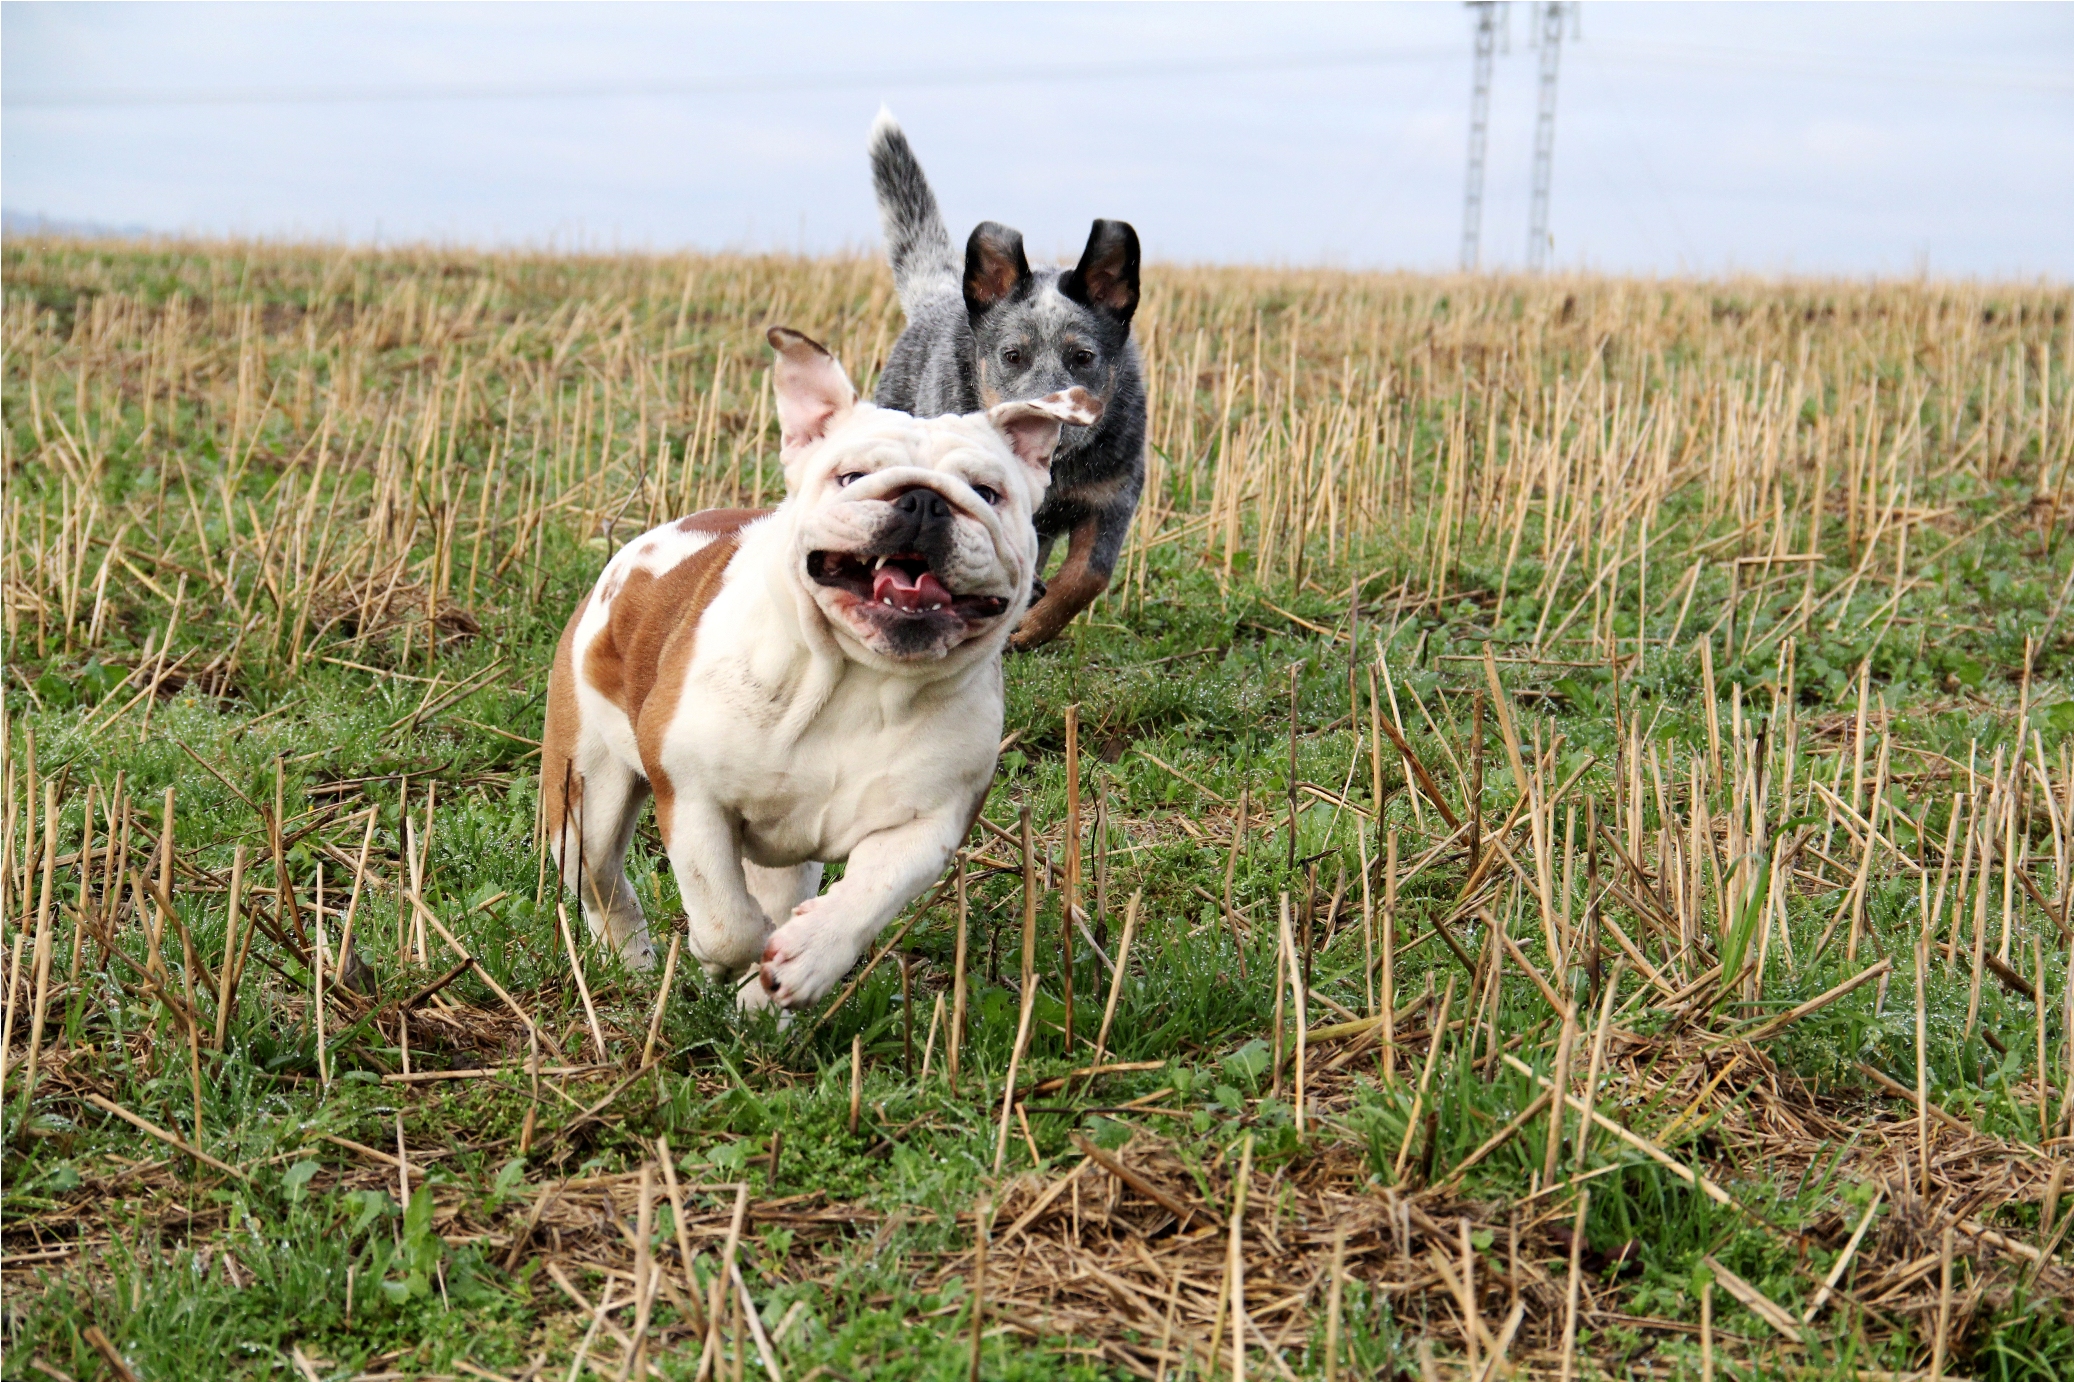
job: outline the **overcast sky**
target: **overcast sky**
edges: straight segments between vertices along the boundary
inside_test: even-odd
[[[1473,20],[1463,5],[228,5],[0,4],[0,199],[9,213],[124,227],[391,242],[419,239],[615,248],[837,249],[877,244],[863,138],[882,100],[903,120],[958,236],[987,217],[1021,227],[1037,253],[1075,253],[1094,215],[1131,219],[1154,260],[1452,268],[1460,241]],[[2074,5],[1636,5],[1592,2],[1561,52],[1551,223],[1556,263],[1616,271],[1932,272],[2074,278]],[[1486,266],[1516,266],[1524,257],[1538,54],[1528,46],[1531,6],[1516,2],[1495,74],[1484,238]]]

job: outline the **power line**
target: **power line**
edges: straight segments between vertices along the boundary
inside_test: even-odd
[[[570,83],[264,87],[211,91],[154,90],[0,93],[0,106],[20,108],[341,104],[369,104],[424,101],[486,101],[660,98],[781,93],[808,91],[990,87],[1088,81],[1127,81],[1207,75],[1237,75],[1421,63],[1454,58],[1457,49],[1433,47],[1265,57],[1064,65],[1048,68],[977,68],[811,74],[771,74],[664,81],[591,81]]]
[[[1248,74],[1408,64],[1455,59],[1458,49],[1433,47],[1260,58],[1209,59],[1166,63],[1085,64],[1033,69],[810,74],[769,74],[689,80],[425,85],[260,87],[214,91],[166,89],[0,92],[0,107],[19,109],[231,105],[370,104],[405,102],[637,99],[864,89],[947,89]],[[1882,84],[1928,85],[2054,92],[2074,91],[2074,73],[2003,64],[1871,66],[1848,56],[1669,44],[1595,43],[1596,61],[1660,67],[1675,66],[1738,72],[1752,69],[1826,83],[1843,80]]]
[[[1904,59],[1888,64],[1868,64],[1861,56],[1661,42],[1608,40],[1602,36],[1592,46],[1589,62],[1658,68],[1670,66],[1746,75],[1762,74],[1831,84],[1844,81],[1883,85],[1966,88],[1996,91],[2074,92],[2074,71],[2030,65],[1983,62],[1917,62]]]

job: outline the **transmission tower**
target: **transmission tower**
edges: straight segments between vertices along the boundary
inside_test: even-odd
[[[1548,226],[1558,69],[1564,25],[1576,6],[1563,0],[1549,0],[1539,6],[1537,31],[1539,52],[1539,84],[1533,161],[1530,224],[1527,248],[1527,266],[1532,273],[1545,270],[1550,246]]]
[[[1466,187],[1459,267],[1465,272],[1474,272],[1479,266],[1481,225],[1490,96],[1499,4],[1496,0],[1471,0],[1469,7],[1475,13],[1476,25]]]

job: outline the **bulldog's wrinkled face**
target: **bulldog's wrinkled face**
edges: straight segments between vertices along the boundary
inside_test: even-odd
[[[859,402],[838,363],[822,347],[795,332],[775,327],[769,336],[778,353],[776,384],[789,503],[800,510],[794,526],[798,568],[831,627],[872,655],[895,663],[928,663],[1008,629],[1027,603],[1037,554],[1031,517],[1043,498],[1062,424],[1091,425],[1101,406],[1083,390],[998,406],[986,412],[924,420]]]

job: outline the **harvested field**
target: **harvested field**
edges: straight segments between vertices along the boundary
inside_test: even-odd
[[[740,1018],[693,964],[637,975],[569,930],[538,842],[536,763],[548,656],[564,619],[615,546],[665,516],[781,494],[761,330],[781,321],[830,343],[867,391],[900,320],[876,261],[565,256],[18,238],[5,245],[0,935],[5,1003],[2,1377],[741,1377],[2056,1378],[2074,1375],[2074,922],[2074,494],[2073,294],[2056,284],[1472,278],[1160,268],[1136,324],[1153,389],[1150,483],[1114,586],[1056,645],[1009,660],[1009,742],[962,867],[923,897],[836,999],[788,1027]],[[629,863],[651,917],[682,918],[651,823]]]

